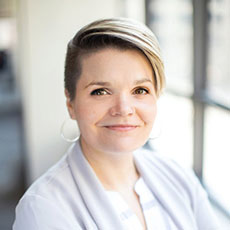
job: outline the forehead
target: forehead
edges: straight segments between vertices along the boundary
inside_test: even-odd
[[[153,73],[151,65],[148,60],[143,53],[139,51],[134,49],[130,49],[124,50],[113,48],[104,48],[104,49],[88,54],[82,58],[82,70],[81,75],[79,80],[82,82],[87,83],[92,80],[97,81],[101,80],[112,81],[135,81],[144,78],[150,78],[153,82]]]

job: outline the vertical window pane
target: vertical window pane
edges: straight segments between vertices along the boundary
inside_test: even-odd
[[[209,13],[209,34],[208,53],[209,51],[207,71],[208,75],[208,90],[212,97],[225,104],[230,106],[230,0],[211,0],[208,7]]]
[[[159,40],[162,51],[165,64],[165,68],[167,84],[167,87],[181,92],[188,95],[192,93],[192,41],[193,37],[192,28],[192,0],[151,0],[149,6],[148,10],[149,18],[149,25],[157,36]]]
[[[209,187],[213,194],[220,203],[228,210],[230,210],[230,186],[229,181],[230,169],[229,165],[230,159],[230,149],[229,145],[230,129],[230,113],[222,110],[210,107],[207,107],[205,115],[205,136],[204,141],[204,180],[205,184]]]

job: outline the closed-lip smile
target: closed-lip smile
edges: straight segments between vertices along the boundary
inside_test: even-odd
[[[112,125],[104,126],[105,128],[116,131],[125,132],[133,130],[137,128],[138,126],[138,125],[122,124],[114,124]]]

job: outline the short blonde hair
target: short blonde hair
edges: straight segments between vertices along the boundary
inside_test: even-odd
[[[109,19],[104,19],[95,21],[85,26],[77,32],[73,39],[72,38],[68,44],[65,65],[65,87],[69,93],[70,99],[74,99],[75,95],[77,81],[81,74],[81,60],[84,55],[94,52],[107,47],[114,47],[120,49],[136,49],[142,52],[147,58],[151,64],[153,69],[156,94],[159,97],[165,85],[164,67],[159,46],[157,39],[151,30],[143,24],[127,18],[113,18]]]

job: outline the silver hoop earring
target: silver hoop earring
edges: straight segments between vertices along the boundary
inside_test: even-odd
[[[70,142],[72,143],[77,141],[78,140],[80,136],[80,132],[76,121],[69,118],[67,118],[62,124],[60,132],[61,137],[65,140],[65,141]],[[69,133],[68,136],[70,137],[66,137],[66,134],[64,134],[68,132]],[[75,133],[74,135],[77,137],[73,138],[72,139],[73,133]],[[74,130],[75,128],[75,132]],[[76,134],[77,132],[77,136]],[[74,123],[76,124],[73,124]]]

